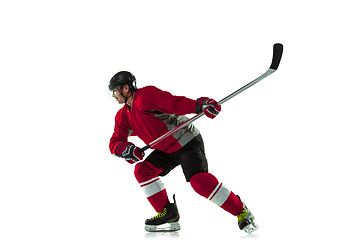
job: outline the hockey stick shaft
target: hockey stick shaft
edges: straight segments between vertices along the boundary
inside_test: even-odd
[[[234,97],[249,88],[262,80],[276,71],[279,65],[281,58],[283,50],[283,48],[282,44],[275,44],[273,48],[273,57],[271,65],[269,69],[263,74],[259,77],[242,87],[226,97],[218,102],[219,105],[221,105]],[[141,149],[140,150],[142,153],[148,149],[156,145],[168,137],[181,129],[185,128],[187,126],[204,115],[204,112],[202,112],[166,133],[153,141]]]

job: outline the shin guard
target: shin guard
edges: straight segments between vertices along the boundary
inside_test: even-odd
[[[200,195],[208,199],[217,205],[233,215],[236,216],[240,214],[243,208],[243,205],[240,199],[231,191],[223,184],[219,182],[215,176],[209,173],[199,173],[195,175],[190,179],[191,185],[196,192]]]
[[[136,164],[134,173],[136,178],[145,194],[148,200],[157,213],[163,211],[165,205],[170,203],[165,187],[158,175],[163,171],[163,169],[154,167],[151,163],[145,161]]]

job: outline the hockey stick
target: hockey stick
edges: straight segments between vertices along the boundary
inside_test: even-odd
[[[282,55],[283,49],[283,45],[279,43],[277,43],[273,45],[273,53],[272,62],[269,69],[262,75],[244,86],[226,97],[220,101],[219,100],[218,105],[221,105],[232,98],[249,88],[265,78],[276,71],[280,63],[280,62]],[[202,112],[166,133],[153,141],[141,149],[140,150],[141,153],[154,146],[161,142],[161,141],[165,139],[179,130],[187,126],[196,120],[204,115],[204,112]]]

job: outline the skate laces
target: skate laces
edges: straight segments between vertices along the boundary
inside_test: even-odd
[[[244,207],[241,213],[237,216],[238,218],[238,223],[239,223],[245,219],[246,219],[246,218],[248,214],[248,213],[245,207]]]
[[[155,219],[164,217],[166,214],[167,210],[165,207],[164,210],[161,212],[160,212],[154,217],[151,219]]]

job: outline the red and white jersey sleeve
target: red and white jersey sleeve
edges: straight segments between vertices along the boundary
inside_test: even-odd
[[[156,110],[161,112],[170,114],[183,115],[192,113],[196,113],[195,110],[196,101],[182,96],[175,96],[168,92],[159,89],[153,86],[149,86],[142,89],[141,94],[142,104],[146,105],[149,109]],[[143,109],[146,109],[145,105]]]
[[[130,136],[132,132],[132,131],[126,119],[126,115],[121,113],[124,111],[124,108],[121,108],[116,115],[115,120],[115,125],[113,134],[110,140],[109,149],[110,147],[111,154],[115,154],[116,147],[122,142],[127,142],[129,134]]]

